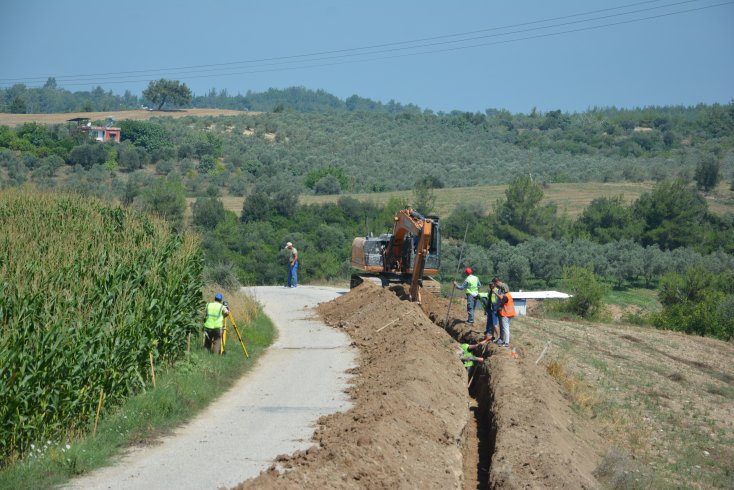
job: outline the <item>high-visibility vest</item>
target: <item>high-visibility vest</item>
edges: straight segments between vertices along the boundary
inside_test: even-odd
[[[507,317],[512,317],[516,316],[516,312],[514,306],[514,302],[512,297],[509,292],[506,292],[503,297],[502,301],[502,305],[499,312],[500,316]]]
[[[471,274],[466,277],[466,281],[465,294],[473,296],[477,296],[479,292],[479,278]]]
[[[212,302],[207,304],[207,314],[205,323],[204,327],[208,329],[218,329],[223,327],[223,314],[224,304],[217,302]]]
[[[468,346],[468,344],[464,343],[461,346],[463,352],[463,356],[461,357],[469,357],[474,355],[470,353]],[[464,361],[464,367],[472,367],[474,363],[473,361]]]

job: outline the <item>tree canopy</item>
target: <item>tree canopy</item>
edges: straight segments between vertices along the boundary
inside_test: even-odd
[[[148,100],[157,105],[157,110],[161,110],[164,104],[169,103],[175,106],[187,105],[191,103],[192,95],[190,90],[185,84],[176,80],[158,79],[160,80],[150,82],[147,88],[143,92],[143,97]]]

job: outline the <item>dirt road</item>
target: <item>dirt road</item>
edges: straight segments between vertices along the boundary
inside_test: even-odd
[[[66,488],[89,489],[138,489],[142,488],[211,489],[234,485],[241,481],[255,476],[268,467],[277,455],[309,449],[316,422],[321,416],[348,409],[350,405],[346,393],[348,378],[346,371],[354,366],[354,354],[347,334],[327,327],[310,310],[319,303],[331,300],[345,291],[334,288],[305,286],[294,289],[278,287],[253,287],[247,291],[260,302],[278,330],[278,339],[261,358],[252,371],[192,422],[164,438],[157,445],[130,450],[117,465],[99,470],[74,481]]]

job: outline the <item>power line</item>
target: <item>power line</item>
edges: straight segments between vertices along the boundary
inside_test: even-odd
[[[285,60],[359,51],[431,41],[507,29],[589,15],[653,3],[658,3],[664,0],[649,0],[621,6],[589,11],[580,13],[509,25],[459,33],[422,38],[413,40],[392,42],[353,48],[348,48],[285,56],[219,63],[155,69],[71,75],[59,76],[57,80],[75,81],[80,78],[89,77],[93,78],[114,75],[157,73],[185,70],[196,70],[202,68],[206,68],[265,62],[270,61]],[[0,79],[0,82],[12,82],[35,81],[42,82],[46,80],[46,76],[40,77],[10,78]],[[660,6],[655,8],[663,8],[681,3],[688,3],[702,0],[688,0],[683,2]]]
[[[111,73],[98,76],[86,75],[75,77],[57,77],[57,82],[98,81],[105,81],[114,80],[118,83],[131,80],[143,75],[125,75],[131,73],[153,73],[169,75],[191,75],[201,73],[217,73],[239,64],[256,63],[252,68],[261,68],[269,66],[288,65],[303,62],[318,62],[336,59],[340,59],[410,50],[442,45],[455,44],[489,38],[507,36],[589,22],[629,15],[696,2],[702,0],[683,0],[678,2],[655,7],[651,7],[585,19],[500,33],[469,37],[464,37],[473,34],[502,30],[557,20],[589,15],[595,13],[621,9],[627,7],[618,7],[525,23],[464,33],[433,37],[420,40],[406,41],[359,48],[354,48],[317,53],[273,58],[264,58],[257,61],[224,63],[213,65],[203,65],[147,71],[123,72]],[[393,47],[387,49],[373,50],[379,47],[397,46],[402,44],[415,44],[411,46]],[[464,35],[462,39],[438,41],[438,40]],[[642,4],[657,3],[661,0],[650,0]],[[31,79],[37,82],[44,82],[45,78]],[[223,68],[204,68],[214,66],[227,66]],[[356,50],[367,51],[363,53],[352,53]],[[307,58],[311,59],[298,60],[293,58]],[[436,42],[426,43],[429,39]],[[315,57],[327,54],[331,56]],[[8,79],[0,79],[1,83]],[[636,6],[640,4],[630,4]]]
[[[372,49],[376,46],[392,46],[411,43],[416,44],[417,40],[341,50],[266,59],[262,61],[275,61],[271,63],[261,63],[250,68],[264,68],[241,71],[223,71],[227,68],[219,68],[185,71],[179,74],[196,73],[218,71],[219,73],[188,75],[187,79],[207,78],[313,68],[384,60],[469,49],[562,35],[645,21],[734,4],[734,0],[693,8],[614,22],[516,38],[448,47],[365,58],[366,56],[462,43],[496,37],[520,34],[545,29],[549,29],[601,20],[692,3],[700,0],[687,0],[669,4],[591,18],[549,25],[496,34],[470,37],[456,40],[418,44],[399,48],[384,49],[370,52],[346,54],[313,58],[319,54],[336,53],[358,50]],[[68,86],[87,85],[91,82],[105,79],[107,84],[132,83],[149,81],[149,77],[140,79],[133,76],[102,77],[77,83],[64,83]],[[434,40],[476,33],[509,28],[509,26],[465,33],[424,38]],[[199,67],[212,66],[230,66],[245,63],[255,63],[251,61],[226,63],[214,65],[198,65]],[[553,20],[565,19],[591,14],[589,12],[554,18]],[[515,27],[547,22],[546,20],[516,24]],[[312,57],[311,59],[284,61],[298,57]],[[648,1],[630,5],[637,6],[658,1]],[[617,7],[594,12],[617,10],[625,7]],[[317,61],[338,60],[342,60],[313,64]],[[278,65],[291,65],[277,68],[265,68]],[[121,74],[139,72],[117,72]],[[69,77],[68,82],[76,80]],[[345,60],[342,58],[354,58]]]

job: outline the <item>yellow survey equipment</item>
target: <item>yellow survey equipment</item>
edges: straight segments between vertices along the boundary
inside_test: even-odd
[[[232,325],[240,343],[242,347],[245,357],[250,358],[241,335],[235,321],[233,311],[229,308],[229,315],[224,318],[224,325],[221,346],[220,353],[223,354],[224,352],[226,342],[228,327],[228,321],[231,321]]]

